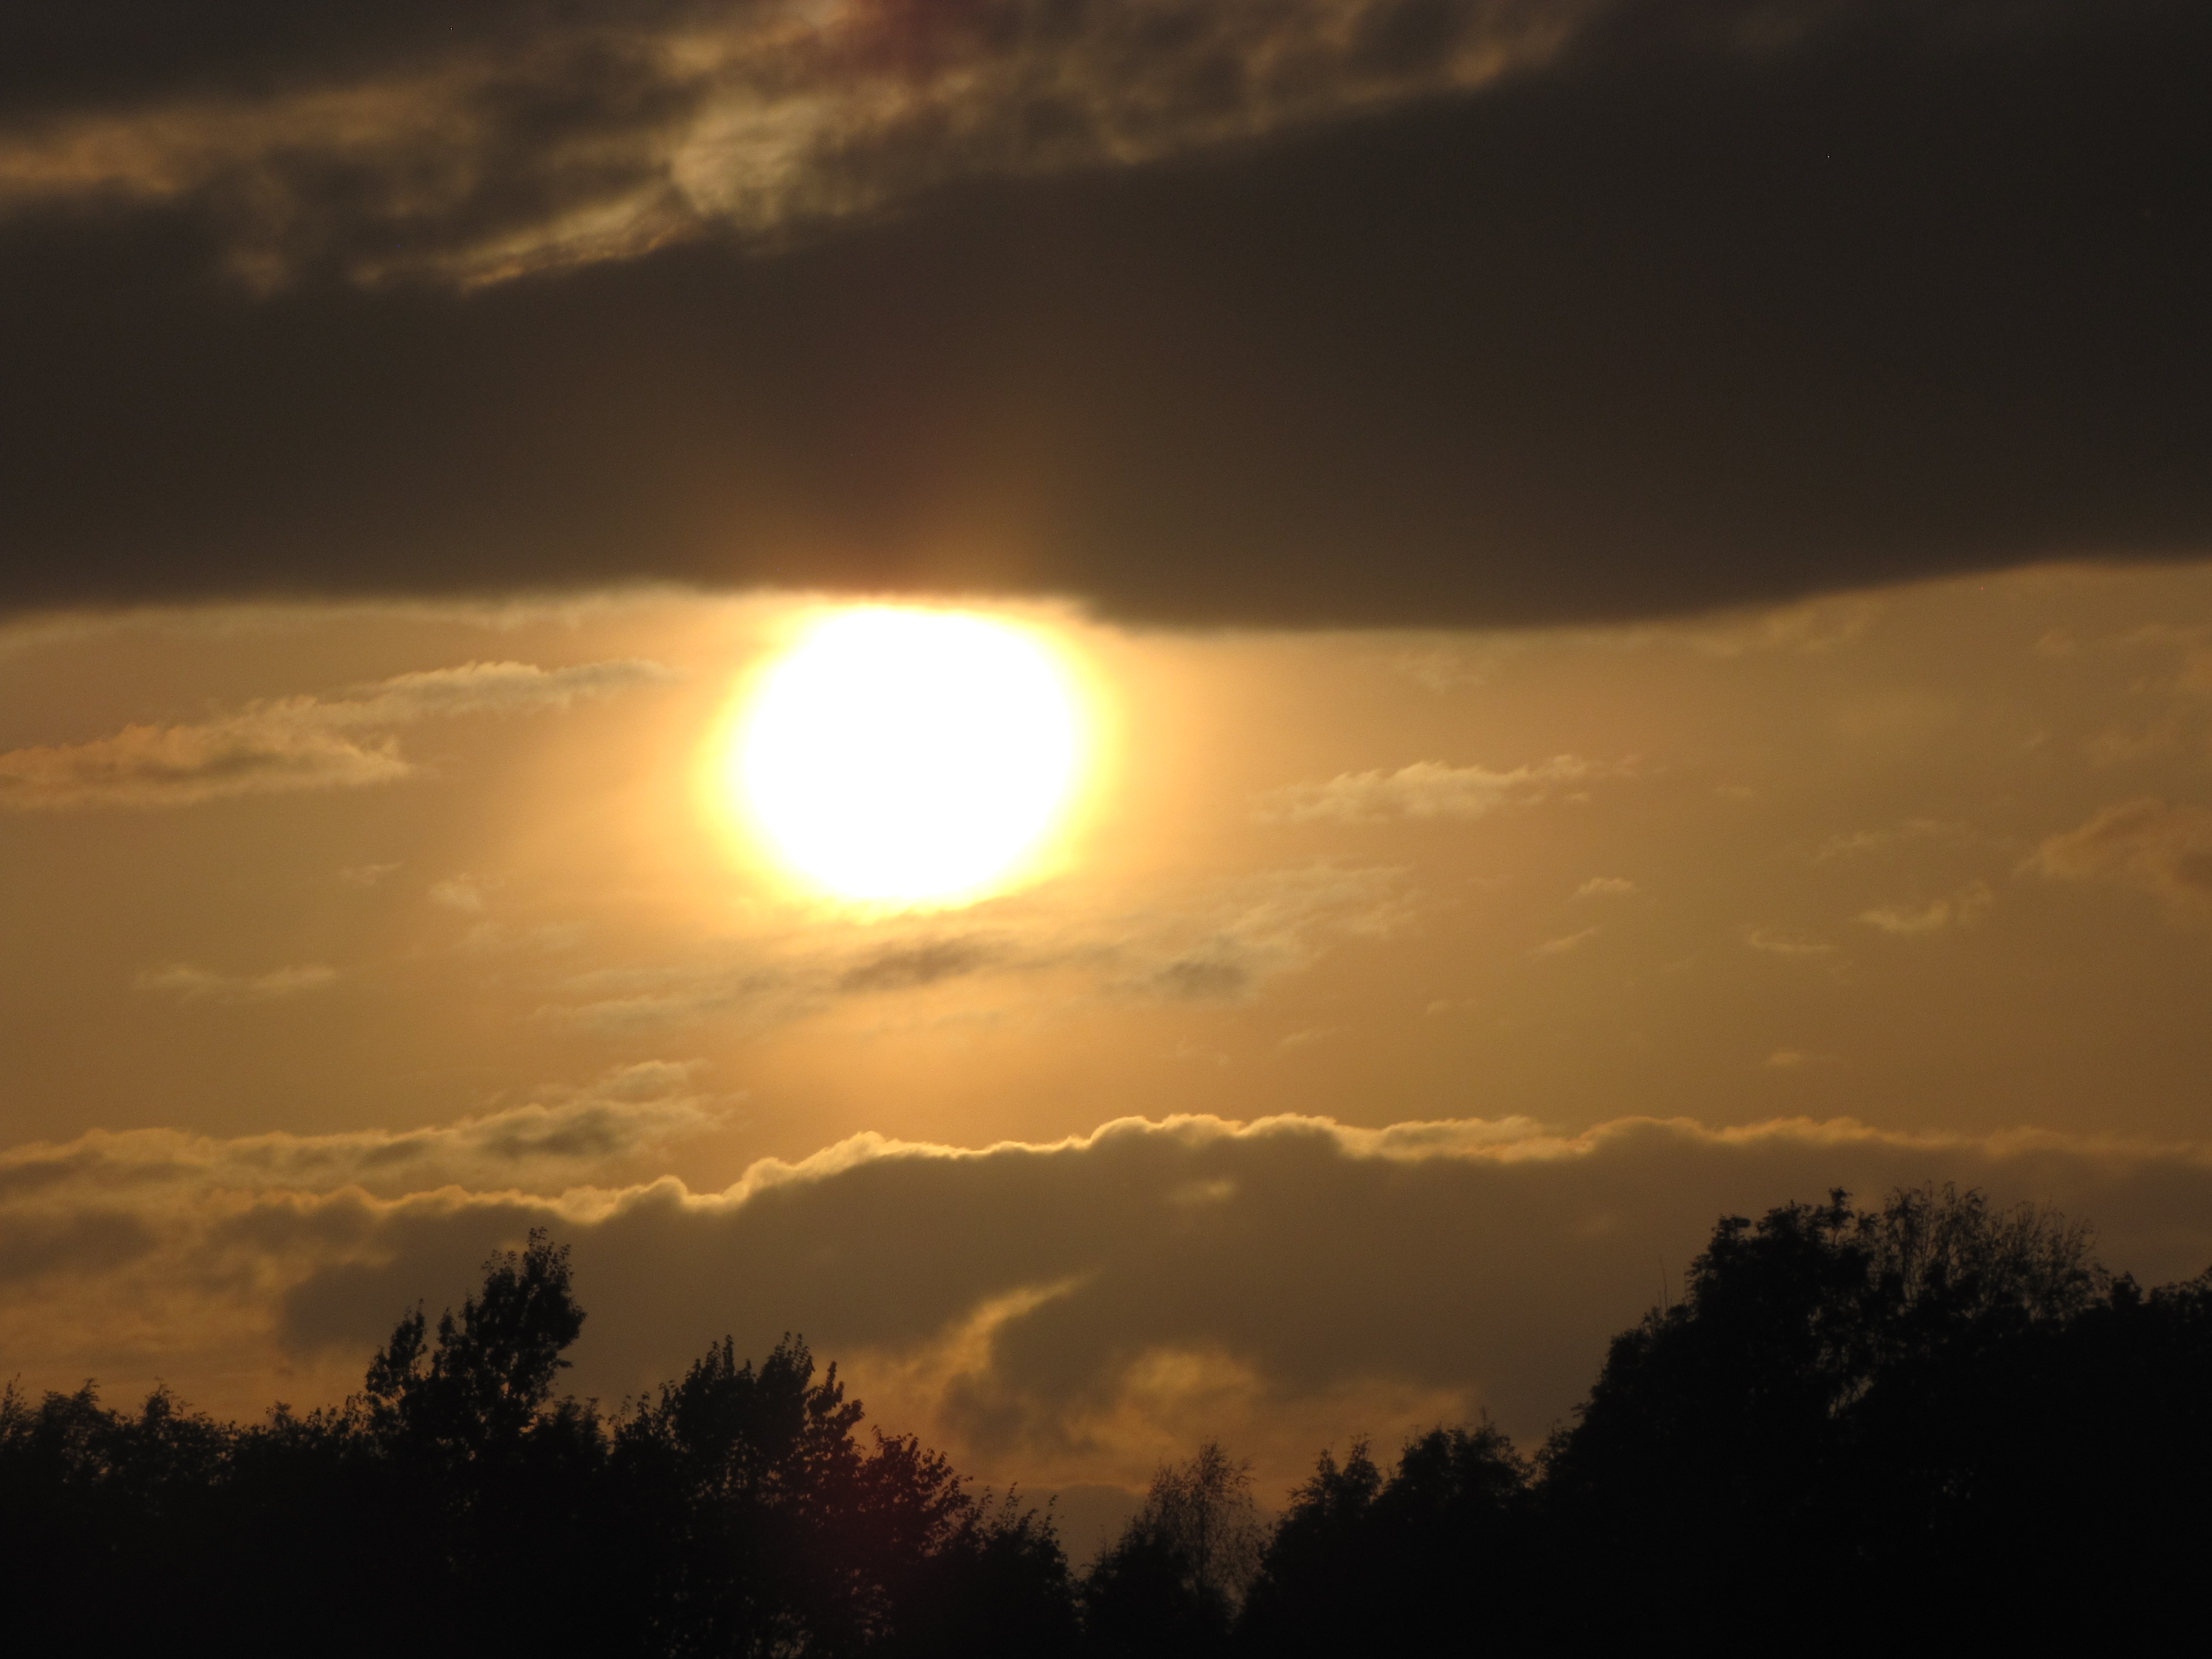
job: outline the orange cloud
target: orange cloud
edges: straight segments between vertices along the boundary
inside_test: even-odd
[[[2181,914],[2200,915],[2212,905],[2212,809],[2147,796],[2105,807],[2077,829],[2047,837],[2024,864],[2023,869],[2055,878],[2112,882],[2152,894]]]

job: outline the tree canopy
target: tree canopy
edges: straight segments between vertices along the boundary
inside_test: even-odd
[[[866,1425],[862,1407],[795,1335],[755,1364],[723,1339],[672,1381],[611,1413],[556,1390],[583,1322],[565,1249],[540,1232],[486,1262],[480,1290],[431,1324],[420,1307],[404,1314],[343,1406],[243,1426],[211,1421],[158,1389],[133,1413],[105,1407],[95,1392],[0,1395],[0,1637],[13,1651],[120,1651],[218,1640],[229,1650],[874,1659],[1428,1654],[1626,1640],[1743,1641],[1799,1630],[1838,1641],[2130,1640],[2189,1610],[2208,1531],[2200,1504],[2212,1471],[2212,1276],[2148,1291],[2097,1264],[2087,1230],[2042,1208],[1993,1209],[1979,1194],[1921,1188],[1858,1209],[1845,1194],[1719,1222],[1678,1299],[1613,1339],[1587,1399],[1531,1459],[1486,1422],[1418,1433],[1386,1467],[1364,1438],[1322,1455],[1276,1520],[1262,1519],[1249,1466],[1213,1441],[1159,1468],[1137,1514],[1086,1572],[1073,1573],[1048,1512],[973,1489],[939,1453]]]

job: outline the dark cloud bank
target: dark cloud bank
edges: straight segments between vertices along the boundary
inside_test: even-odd
[[[2212,545],[2212,246],[2203,89],[2212,82],[2212,11],[2185,3],[1453,3],[858,6],[835,40],[787,40],[770,7],[478,7],[458,35],[448,8],[202,6],[78,3],[11,7],[0,58],[0,607],[285,593],[454,591],[634,580],[1073,592],[1120,617],[1190,623],[1478,623],[1650,613],[2039,557],[2200,554]],[[672,185],[669,134],[726,131],[704,184]],[[714,111],[781,110],[786,126],[738,131]]]
[[[581,1291],[596,1313],[578,1356],[581,1383],[611,1396],[643,1386],[726,1330],[757,1352],[799,1327],[828,1354],[913,1353],[997,1304],[1006,1315],[939,1382],[939,1410],[970,1444],[1052,1454],[1089,1413],[1107,1412],[1145,1357],[1164,1351],[1225,1354],[1280,1403],[1376,1381],[1465,1393],[1524,1436],[1566,1413],[1614,1332],[1668,1292],[1722,1212],[1752,1212],[1844,1184],[1866,1198],[1934,1179],[1982,1187],[2001,1203],[2036,1197],[2102,1222],[2106,1259],[2155,1282],[2200,1272],[2211,1242],[2203,1218],[2208,1172],[2199,1149],[2098,1146],[2055,1136],[1911,1137],[1799,1121],[1717,1132],[1689,1123],[1622,1119],[1568,1143],[1516,1122],[1408,1124],[1375,1133],[1293,1118],[1237,1127],[1203,1119],[1120,1122],[1066,1144],[959,1152],[862,1140],[721,1196],[690,1196],[674,1181],[630,1190],[605,1209],[454,1189],[380,1205],[356,1193],[270,1200],[224,1224],[228,1243],[326,1262],[287,1293],[281,1337],[296,1350],[365,1351],[414,1297],[459,1294],[486,1250],[542,1224],[575,1241]]]

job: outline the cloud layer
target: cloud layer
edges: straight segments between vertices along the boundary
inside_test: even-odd
[[[674,0],[318,9],[313,23],[252,0],[194,7],[189,30],[121,3],[14,8],[0,57],[0,253],[15,301],[0,320],[0,494],[10,503],[4,608],[242,594],[482,591],[665,578],[714,585],[1073,594],[1121,617],[1203,623],[1448,624],[1645,615],[2044,556],[2160,556],[2212,545],[2205,406],[2206,152],[2197,136],[2212,23],[2186,0],[1802,3],[1800,0],[1279,0],[695,6]]]
[[[576,1100],[406,1136],[264,1137],[232,1143],[102,1135],[0,1158],[0,1331],[42,1381],[90,1355],[120,1370],[270,1378],[289,1365],[341,1379],[416,1297],[458,1297],[485,1251],[543,1224],[573,1241],[591,1322],[578,1356],[581,1386],[609,1395],[644,1386],[726,1330],[756,1352],[793,1328],[852,1365],[878,1416],[925,1428],[1005,1478],[1140,1480],[1152,1457],[1205,1431],[1243,1436],[1287,1474],[1323,1438],[1486,1408],[1524,1437],[1563,1415],[1588,1382],[1608,1334],[1668,1295],[1716,1217],[1849,1187],[1864,1195],[1931,1179],[1984,1185],[2002,1201],[2037,1195],[2106,1224],[2106,1259],[2156,1279],[2191,1273],[2212,1258],[2212,1157],[2202,1147],[2103,1143],[2051,1134],[1898,1135],[1844,1122],[1782,1121],[1732,1130],[1631,1117],[1563,1138],[1520,1119],[1411,1123],[1367,1130],[1316,1119],[1122,1121],[1062,1143],[963,1150],[861,1136],[796,1164],[763,1162],[725,1193],[693,1194],[672,1179],[631,1188],[416,1188],[427,1170],[556,1174],[560,1161],[699,1129],[701,1111],[679,1067],[623,1073]]]

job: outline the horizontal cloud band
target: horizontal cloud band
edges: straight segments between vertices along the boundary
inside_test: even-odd
[[[559,1190],[564,1126],[600,1152],[696,1127],[678,1072],[613,1080],[568,1116],[423,1133],[485,1178],[504,1164],[525,1188],[404,1190],[375,1168],[397,1151],[350,1140],[176,1144],[166,1163],[112,1137],[9,1154],[0,1173],[0,1324],[12,1365],[47,1383],[96,1356],[110,1374],[273,1378],[288,1369],[340,1380],[416,1297],[458,1299],[485,1252],[541,1224],[574,1241],[580,1291],[593,1316],[577,1356],[583,1388],[611,1397],[667,1375],[725,1330],[757,1352],[791,1328],[850,1362],[878,1410],[1030,1480],[1133,1479],[1178,1434],[1233,1428],[1251,1438],[1375,1429],[1408,1416],[1488,1409],[1516,1434],[1539,1431],[1573,1404],[1611,1334],[1668,1293],[1716,1218],[1845,1186],[1864,1195],[1934,1179],[1983,1186],[2001,1200],[2038,1196],[2100,1224],[2106,1259],[2153,1279],[2189,1275],[2212,1256],[2212,1149],[2096,1142],[2052,1134],[1915,1135],[1801,1120],[1733,1128],[1631,1118],[1563,1137],[1517,1120],[1407,1123],[1370,1131],[1319,1119],[1121,1121],[1071,1141],[964,1151],[860,1137],[796,1164],[763,1163],[724,1194],[691,1194],[677,1182]],[[1293,1462],[1311,1446],[1266,1447]]]
[[[244,594],[481,591],[666,579],[734,586],[1075,594],[1117,616],[1185,623],[1481,623],[1650,614],[2051,556],[2163,556],[2212,548],[2205,197],[2201,92],[2212,67],[2212,14],[2186,0],[1516,3],[1512,0],[696,7],[674,0],[478,8],[451,34],[445,9],[335,7],[282,28],[259,4],[196,5],[189,40],[94,3],[51,0],[22,50],[0,50],[0,258],[12,298],[0,324],[0,495],[9,506],[0,609]]]

